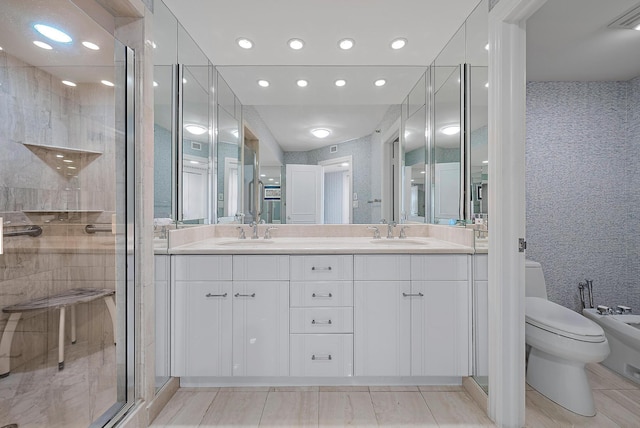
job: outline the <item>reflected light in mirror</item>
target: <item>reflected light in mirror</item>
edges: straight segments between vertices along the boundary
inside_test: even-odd
[[[47,50],[51,50],[52,48],[51,46],[46,43],[39,41],[34,41],[33,44],[40,48]]]
[[[101,80],[101,83],[106,86],[113,87],[114,85],[115,84],[107,80]]]
[[[303,79],[301,79],[296,82],[299,87],[306,87],[308,85],[308,81]]]
[[[402,48],[407,44],[407,40],[404,38],[400,38],[393,40],[391,43],[391,48],[395,50],[401,49]]]
[[[487,160],[482,161],[483,164],[488,164],[489,161]]]
[[[375,86],[380,87],[385,85],[386,84],[386,80],[384,79],[379,79],[374,82],[374,84]]]
[[[311,132],[315,137],[320,138],[325,138],[330,135],[331,132],[327,129],[321,128],[317,128],[319,129],[313,129]]]
[[[154,88],[155,87],[159,86],[158,85],[158,84],[155,80],[153,83]]]
[[[241,48],[246,49],[251,49],[253,46],[253,42],[250,40],[246,38],[238,38],[237,41],[237,43]]]
[[[98,45],[88,41],[83,41],[82,44],[85,47],[91,50],[99,50],[100,48]]]
[[[490,46],[488,42],[485,46],[485,50],[487,50],[488,51]]]
[[[339,79],[335,81],[335,85],[339,87],[342,87],[346,85],[346,80],[342,79]]]
[[[457,125],[449,125],[451,126],[446,126],[441,129],[441,132],[446,135],[452,135],[456,134],[460,132],[460,127]]]
[[[355,41],[352,39],[347,38],[339,41],[339,45],[340,49],[344,50],[348,50],[352,48],[355,44]]]
[[[269,86],[269,82],[266,80],[258,80],[258,85],[265,88]]]
[[[65,80],[60,81],[65,85],[68,86],[72,87],[76,87],[77,85],[77,84],[71,81]]]
[[[194,124],[188,124],[184,126],[185,130],[194,135],[200,135],[204,134],[207,130],[206,128],[200,125]]]
[[[294,38],[295,39],[290,39],[288,42],[289,47],[294,50],[299,50],[303,48],[304,46],[304,41],[300,39]]]
[[[343,167],[348,167],[349,165],[349,163],[347,162],[343,163],[340,165]]]
[[[42,24],[35,24],[34,29],[44,36],[48,38],[53,41],[63,43],[68,43],[72,42],[72,38],[66,33],[54,27]]]

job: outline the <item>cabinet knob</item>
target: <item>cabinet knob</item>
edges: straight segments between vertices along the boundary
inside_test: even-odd
[[[227,293],[226,292],[223,294],[216,294],[208,293],[204,296],[207,297],[227,297]]]
[[[311,359],[314,360],[332,360],[332,358],[331,354],[326,355],[328,356],[320,356],[312,355]]]
[[[255,293],[249,294],[243,294],[237,293],[233,296],[236,297],[249,297],[254,298],[256,294]]]

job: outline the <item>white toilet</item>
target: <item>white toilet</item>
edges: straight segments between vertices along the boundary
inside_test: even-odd
[[[584,416],[594,416],[596,411],[592,393],[585,370],[585,364],[603,361],[610,354],[609,346],[603,330],[598,324],[567,308],[547,300],[546,286],[542,269],[539,263],[527,260],[525,269],[526,307],[525,341],[531,348],[528,358],[526,379],[529,385],[551,400],[571,411]]]

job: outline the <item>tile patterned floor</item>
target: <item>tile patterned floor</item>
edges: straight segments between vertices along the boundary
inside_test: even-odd
[[[328,427],[349,426],[362,427],[385,426],[456,427],[495,427],[484,412],[461,386],[420,386],[386,387],[347,386],[332,387],[181,388],[154,421],[151,427],[207,427],[228,426],[251,427]],[[529,387],[526,392],[526,426],[532,428],[587,427],[640,428],[640,387],[599,365],[589,365],[588,373],[599,413],[592,418],[578,416],[557,405]]]

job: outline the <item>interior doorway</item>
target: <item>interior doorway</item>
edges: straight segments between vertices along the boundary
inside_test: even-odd
[[[352,156],[347,156],[319,162],[323,169],[324,193],[324,200],[323,207],[325,224],[348,224],[352,223],[353,217],[353,206],[359,203],[357,195],[353,194],[352,171]]]

